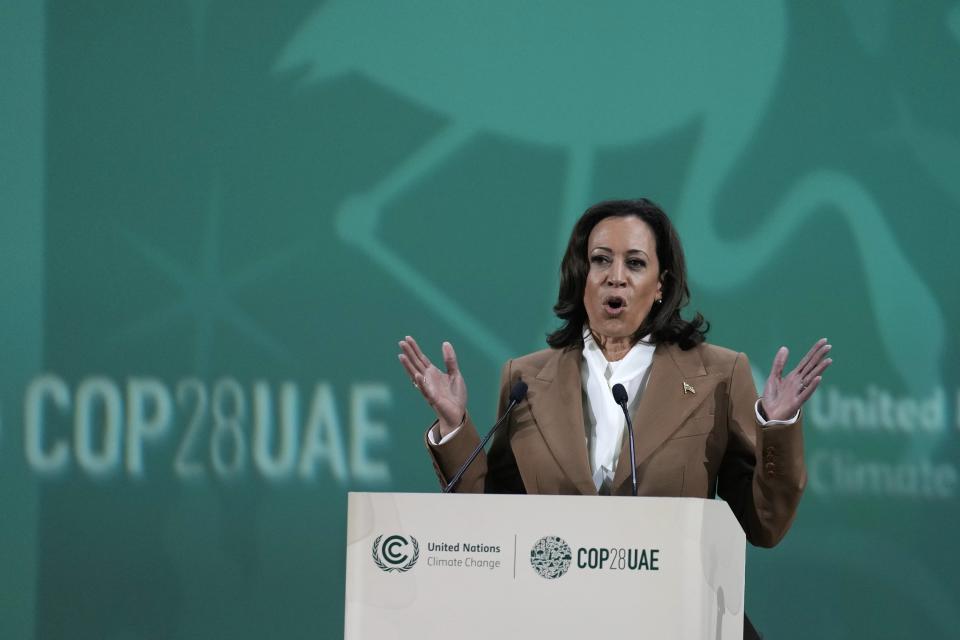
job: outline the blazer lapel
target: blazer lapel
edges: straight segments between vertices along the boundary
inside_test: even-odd
[[[719,374],[707,374],[697,350],[684,351],[675,345],[658,345],[651,364],[650,374],[639,405],[632,418],[634,429],[634,443],[638,467],[676,431],[682,426],[689,415],[709,395]],[[629,443],[626,430],[613,484],[613,492],[630,479],[630,462]]]
[[[566,475],[582,494],[597,494],[590,470],[584,427],[580,371],[581,351],[576,349],[558,351],[532,381],[528,382],[530,389],[527,400],[535,422],[546,444]]]

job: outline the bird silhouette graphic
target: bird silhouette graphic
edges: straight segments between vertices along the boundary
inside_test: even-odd
[[[599,150],[650,140],[696,122],[701,134],[672,214],[682,233],[694,284],[716,293],[743,285],[787,251],[798,228],[825,206],[842,218],[855,239],[884,350],[910,389],[925,393],[939,381],[939,361],[944,345],[944,322],[936,299],[900,247],[875,198],[856,178],[836,169],[814,168],[799,176],[748,235],[734,238],[720,232],[720,193],[751,142],[778,84],[788,43],[785,3],[647,2],[586,3],[573,1],[477,2],[426,0],[381,3],[329,0],[308,17],[280,53],[274,69],[281,73],[301,72],[303,83],[318,83],[355,72],[405,99],[443,116],[446,124],[366,192],[355,194],[341,205],[335,217],[338,236],[384,270],[438,317],[458,329],[473,346],[499,364],[515,352],[484,321],[397,252],[378,232],[384,207],[417,184],[483,131],[564,150],[567,166],[563,205],[555,227],[558,248],[589,199],[594,160]]]

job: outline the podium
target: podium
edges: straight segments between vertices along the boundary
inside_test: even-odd
[[[692,498],[376,493],[349,493],[348,502],[344,639],[349,640],[537,639],[554,640],[594,638],[720,639],[741,640],[743,631],[745,535],[725,502]]]

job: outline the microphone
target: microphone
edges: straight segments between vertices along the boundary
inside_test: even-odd
[[[628,395],[623,385],[618,383],[612,387],[612,391],[615,402],[620,406],[625,416],[629,439],[630,457],[632,488],[632,495],[637,497],[638,487],[636,472],[636,459],[633,427],[627,404],[628,404]]]
[[[509,403],[505,411],[490,430],[449,482],[442,491],[442,493],[447,493],[451,491],[460,480],[470,465],[484,448],[488,442],[501,425],[511,413],[514,408],[518,404],[526,397],[528,386],[524,381],[518,380],[511,389],[509,397]]]

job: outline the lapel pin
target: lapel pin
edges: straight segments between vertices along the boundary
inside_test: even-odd
[[[696,392],[693,386],[692,386],[688,383],[685,381],[683,381],[683,393],[685,394],[689,393],[691,394],[695,394]]]

